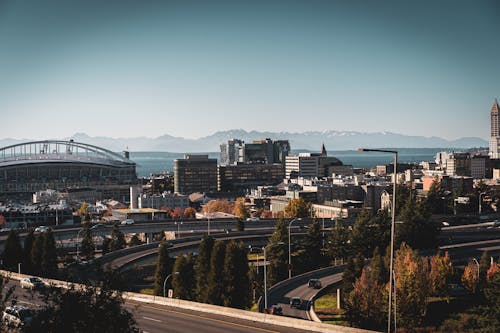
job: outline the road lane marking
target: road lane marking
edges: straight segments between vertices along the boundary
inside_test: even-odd
[[[160,320],[148,317],[143,316],[144,319],[156,322],[163,322]]]
[[[141,303],[135,303],[140,306],[138,307],[140,308],[142,307],[156,310],[166,312],[179,314],[185,316],[193,317],[215,322],[221,323],[226,325],[240,327],[253,330],[258,331],[273,333],[280,333],[279,331],[275,331],[261,328],[257,327],[234,323],[228,321],[211,318],[199,315],[196,315],[182,312],[173,310],[169,310],[140,304]]]

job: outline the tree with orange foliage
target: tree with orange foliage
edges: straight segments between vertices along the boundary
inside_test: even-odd
[[[396,251],[394,263],[395,277],[395,284],[397,299],[397,325],[400,327],[413,327],[421,323],[426,311],[426,298],[429,294],[429,265],[425,258],[418,256],[417,252],[410,248],[406,243],[402,243],[398,251]]]
[[[430,274],[430,283],[431,291],[433,294],[449,296],[448,284],[450,280],[454,274],[454,269],[447,251],[444,256],[439,253],[432,257],[431,256],[430,263],[431,267]]]
[[[250,217],[250,212],[246,205],[245,204],[245,199],[244,197],[240,197],[235,201],[234,206],[233,214],[241,219],[245,219],[249,217]]]
[[[233,206],[230,202],[223,200],[212,200],[205,205],[202,210],[204,214],[212,213],[217,212],[221,212],[231,214],[233,213]]]
[[[285,217],[288,218],[302,218],[311,217],[312,213],[312,204],[309,202],[301,198],[297,198],[295,199],[291,199],[287,206],[285,208]]]
[[[492,262],[490,267],[487,272],[486,277],[487,281],[489,282],[493,280],[496,274],[499,274],[500,270],[500,268],[496,262]]]
[[[469,261],[468,265],[465,267],[464,272],[461,278],[461,281],[464,287],[472,293],[476,293],[478,286],[479,281],[477,264],[472,261]]]
[[[171,211],[171,217],[174,218],[179,218],[181,217],[183,212],[182,212],[181,208],[177,207],[175,208]]]
[[[196,218],[196,211],[193,207],[189,207],[185,209],[183,213],[183,217],[188,219],[192,219]]]
[[[272,218],[273,216],[272,212],[269,210],[264,210],[261,215],[261,218],[266,219]]]
[[[4,216],[0,214],[0,226],[2,226],[6,224],[6,220]]]

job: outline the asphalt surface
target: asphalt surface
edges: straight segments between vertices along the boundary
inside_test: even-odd
[[[133,313],[139,327],[143,333],[162,333],[166,332],[177,333],[185,333],[189,332],[204,333],[234,332],[239,333],[264,332],[273,333],[277,332],[290,333],[306,332],[302,330],[260,323],[224,316],[211,314],[154,304],[148,304],[132,301],[126,301],[125,305],[127,309]],[[15,291],[14,295],[17,296],[17,304],[26,306],[35,309],[43,305],[37,292],[20,288],[18,281],[10,281],[6,287],[15,286]]]

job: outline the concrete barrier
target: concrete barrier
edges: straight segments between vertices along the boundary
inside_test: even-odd
[[[128,292],[124,292],[122,297],[126,300],[149,304],[155,304],[206,313],[231,317],[250,321],[263,323],[315,332],[332,333],[368,333],[375,332],[361,329],[325,324],[292,318],[273,315],[219,306],[171,298],[167,298],[136,293]],[[84,285],[62,281],[43,278],[43,280],[53,286],[68,288],[71,286],[84,289]],[[19,280],[30,276],[7,271],[0,270],[0,275],[15,280]]]

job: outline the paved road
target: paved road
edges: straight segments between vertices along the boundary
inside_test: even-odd
[[[251,333],[255,332],[274,333],[295,333],[304,332],[304,330],[295,329],[243,320],[229,317],[193,311],[153,304],[148,304],[132,301],[127,301],[126,306],[134,315],[140,329],[145,333],[184,333],[188,332],[203,333],[218,333],[222,332]],[[15,294],[18,298],[17,303],[35,309],[43,305],[36,292],[29,291],[20,287],[18,281],[10,281],[8,286],[16,286]]]

